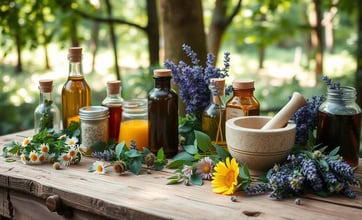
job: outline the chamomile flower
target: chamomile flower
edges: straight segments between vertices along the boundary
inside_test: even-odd
[[[73,137],[71,138],[67,138],[65,141],[66,144],[70,146],[73,146],[78,143],[78,138],[77,137]]]
[[[27,159],[25,154],[21,154],[20,157],[21,163],[22,161],[25,165],[27,163]]]
[[[106,172],[105,166],[103,162],[101,161],[95,161],[92,166],[91,168],[91,172],[92,171],[97,174],[105,174]]]
[[[42,163],[46,161],[46,156],[42,153],[38,155],[38,160],[41,164]]]
[[[192,166],[184,165],[182,170],[182,174],[183,173],[185,177],[189,178],[191,177],[193,173],[193,169]]]
[[[68,154],[71,158],[72,159],[76,157],[78,152],[78,148],[77,147],[73,145],[74,146],[71,146],[68,152]]]
[[[22,146],[25,147],[29,145],[32,139],[31,137],[28,137],[24,139],[22,143]]]
[[[31,151],[29,155],[30,162],[34,163],[37,162],[38,162],[38,155],[35,151]]]
[[[67,137],[66,134],[64,134],[60,136],[59,135],[58,140],[66,140]]]
[[[40,145],[41,152],[44,154],[48,154],[49,150],[49,145],[44,143]]]
[[[209,180],[212,178],[213,161],[208,157],[204,157],[198,162],[196,168],[196,172],[200,175],[202,179]]]
[[[67,154],[69,153],[62,153],[59,157],[58,159],[63,166],[69,166],[71,162],[71,157]]]

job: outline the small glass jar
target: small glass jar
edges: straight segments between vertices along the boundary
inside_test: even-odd
[[[125,141],[127,147],[131,147],[131,141],[133,141],[139,151],[143,151],[143,147],[148,147],[149,143],[148,132],[148,108],[147,99],[132,99],[123,102],[123,107],[122,118],[120,126],[119,143]]]
[[[352,168],[358,167],[359,157],[361,122],[361,109],[355,101],[356,99],[356,90],[352,87],[342,87],[339,89],[328,89],[327,96],[327,100],[320,105],[318,113],[317,136],[316,143],[321,145],[321,147],[328,146],[327,151],[330,151],[337,147],[341,147],[338,152],[343,158]]]
[[[81,144],[83,149],[86,153],[90,155],[92,151],[90,147],[99,141],[103,142],[107,144],[108,142],[108,131],[109,111],[107,107],[101,106],[88,106],[80,108],[79,113],[80,118],[81,136]]]

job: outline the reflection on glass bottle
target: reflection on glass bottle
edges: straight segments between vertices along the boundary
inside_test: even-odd
[[[81,59],[82,59],[82,47],[73,47],[68,49],[69,69],[69,75],[67,80],[62,89],[62,113],[63,129],[67,128],[70,125],[71,121],[79,122],[79,108],[86,106],[91,106],[91,92],[90,88],[84,78]]]
[[[211,94],[210,104],[206,108],[203,112],[202,117],[202,131],[208,135],[211,138],[212,142],[226,148],[225,131],[225,106],[224,102],[225,84],[225,79],[221,78],[211,78],[210,81],[209,87]]]
[[[35,133],[37,133],[45,129],[47,129],[50,131],[58,132],[60,129],[60,113],[58,107],[53,103],[52,94],[53,84],[53,80],[44,79],[39,81],[40,99],[40,103],[36,108],[34,112],[34,125]]]

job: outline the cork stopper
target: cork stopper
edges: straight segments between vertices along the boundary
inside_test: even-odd
[[[109,94],[119,94],[120,90],[121,82],[120,80],[111,80],[113,81],[108,81],[107,84],[107,86]]]
[[[234,80],[232,83],[232,87],[235,89],[254,89],[254,80],[248,79],[242,79],[238,80]]]
[[[222,96],[224,95],[225,87],[225,79],[223,78],[211,78],[210,81],[211,86],[213,83],[217,89],[217,95]]]
[[[44,80],[39,80],[39,88],[42,93],[48,93],[52,92],[53,84],[53,80],[49,79],[42,79]]]
[[[68,49],[68,58],[70,62],[80,62],[82,58],[82,48],[80,47],[72,47]]]
[[[171,70],[169,69],[156,69],[155,71],[154,69],[153,76],[158,78],[159,77],[170,77],[171,75]]]

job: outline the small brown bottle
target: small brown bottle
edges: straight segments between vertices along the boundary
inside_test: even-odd
[[[148,109],[149,131],[149,148],[153,153],[157,153],[158,150],[162,147],[166,156],[169,158],[172,157],[178,153],[178,96],[176,92],[172,89],[170,84],[171,78],[171,70],[167,69],[158,69],[154,71],[154,88],[149,92],[148,97]]]
[[[73,120],[74,121],[79,122],[79,108],[86,106],[91,106],[91,90],[86,81],[85,80],[82,69],[82,47],[71,47],[68,51],[69,69],[69,73],[68,78],[62,89],[61,98],[62,96],[62,115],[63,129],[67,128]]]
[[[234,80],[232,83],[233,91],[233,95],[226,104],[226,120],[236,117],[243,116],[254,116],[260,114],[260,105],[258,101],[254,96],[254,80]]]

